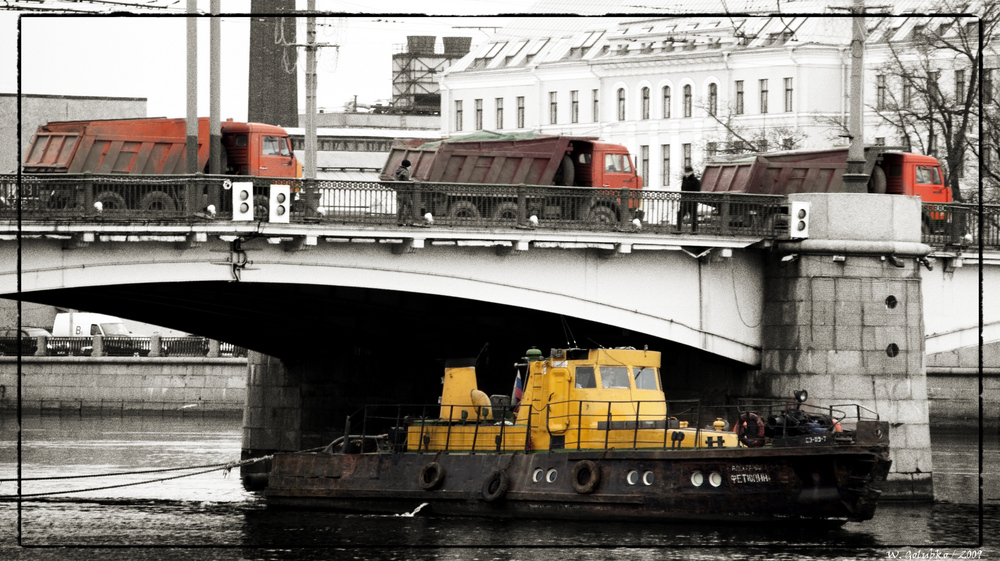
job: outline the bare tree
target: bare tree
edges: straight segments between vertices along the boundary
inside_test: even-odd
[[[706,113],[720,125],[722,132],[718,137],[705,135],[702,148],[708,158],[721,155],[737,157],[743,155],[750,155],[779,150],[791,150],[800,148],[807,135],[796,127],[783,126],[749,127],[739,123],[735,109],[729,105],[723,114],[705,106]]]
[[[887,124],[896,129],[900,143],[910,149],[938,157],[944,167],[945,181],[951,188],[955,199],[960,202],[966,199],[960,188],[960,181],[968,156],[978,159],[981,147],[978,141],[979,127],[979,85],[982,77],[985,85],[991,82],[990,76],[980,76],[980,59],[992,60],[993,36],[997,22],[998,6],[990,1],[976,7],[979,18],[957,15],[910,17],[900,25],[900,18],[886,17],[872,23],[868,50],[885,47],[886,61],[878,71],[876,102],[870,108]],[[967,3],[959,4],[954,0],[946,0],[938,14],[963,14],[971,11]],[[988,119],[996,116],[996,104],[988,103],[991,115],[984,114],[984,132],[994,135],[996,129]],[[1000,179],[993,170],[983,170],[995,181]]]

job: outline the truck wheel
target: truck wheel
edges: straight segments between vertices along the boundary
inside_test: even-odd
[[[478,220],[481,216],[476,206],[471,201],[465,200],[460,200],[458,201],[454,201],[450,206],[448,212],[448,216],[453,219],[470,220]]]
[[[615,210],[605,205],[596,205],[590,209],[587,219],[590,222],[606,224],[613,224],[619,221]]]
[[[496,221],[508,221],[512,220],[516,221],[518,217],[518,207],[516,202],[504,202],[497,205],[492,214],[491,218]]]
[[[140,210],[148,212],[154,212],[171,213],[175,211],[176,206],[172,198],[162,191],[155,191],[149,193],[143,197],[140,203]]]
[[[875,166],[870,177],[868,184],[868,192],[876,194],[886,194],[887,182],[885,172],[881,167]]]
[[[562,159],[561,164],[555,175],[554,182],[556,185],[565,186],[573,186],[575,182],[575,170],[572,159],[569,155],[564,155]]]
[[[95,198],[95,202],[101,202],[103,212],[116,211],[124,211],[127,207],[126,203],[123,197],[117,193],[112,191],[106,191],[98,194]]]

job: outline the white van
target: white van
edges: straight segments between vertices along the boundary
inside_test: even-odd
[[[131,332],[120,318],[102,314],[85,312],[56,313],[51,336],[58,337],[91,337],[95,335],[110,336],[130,336]]]

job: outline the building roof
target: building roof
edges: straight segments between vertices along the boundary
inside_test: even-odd
[[[524,67],[580,60],[596,63],[646,55],[725,48],[732,50],[762,49],[807,44],[847,46],[851,39],[850,18],[846,17],[854,0],[695,0],[680,7],[658,0],[640,3],[633,0],[547,0],[535,5],[537,14],[561,14],[557,16],[532,15],[517,18],[452,66],[445,74]],[[907,40],[922,25],[940,26],[955,21],[951,16],[934,17],[928,3],[920,0],[902,0],[888,6],[878,6],[879,13],[865,18],[870,42]],[[595,17],[575,17],[571,14],[582,14]],[[925,13],[918,10],[921,6],[929,8]]]

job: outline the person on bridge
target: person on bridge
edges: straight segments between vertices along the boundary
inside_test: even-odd
[[[686,213],[691,215],[691,229],[692,233],[696,233],[698,224],[698,205],[697,201],[691,200],[685,200],[682,194],[682,201],[678,210],[677,217],[677,232],[682,231],[683,219]],[[685,166],[685,170],[682,181],[681,192],[699,192],[701,189],[701,182],[695,174],[691,166]]]
[[[401,226],[410,224],[415,220],[414,215],[414,194],[412,184],[404,186],[397,187],[397,224]],[[395,171],[394,177],[395,181],[402,182],[411,182],[410,161],[404,159]]]

